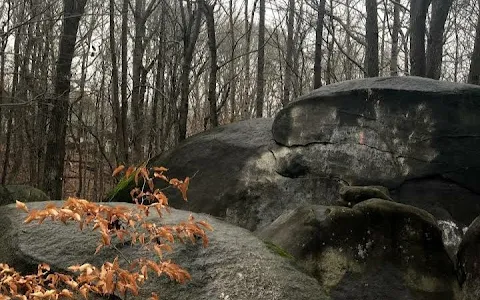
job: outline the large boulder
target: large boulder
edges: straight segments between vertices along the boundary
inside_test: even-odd
[[[28,185],[0,185],[0,205],[4,205],[8,204],[13,203],[17,200],[24,202],[33,202],[50,201],[49,197],[42,191],[38,189]]]
[[[395,200],[423,207],[433,214],[440,208],[449,213],[456,220],[467,226],[480,211],[480,159],[477,152],[480,147],[480,86],[450,83],[415,77],[393,77],[389,78],[371,78],[341,82],[318,89],[292,103],[277,114],[272,127],[274,141],[283,146],[273,151],[277,159],[277,171],[285,175],[298,173],[299,168],[303,177],[314,178],[336,178],[350,185],[382,185],[390,189]],[[430,190],[417,195],[417,180],[428,180]],[[455,190],[455,197],[438,197],[449,187]]]
[[[165,279],[151,276],[147,284],[143,286],[138,297],[129,296],[128,299],[147,299],[154,291],[164,300],[174,299],[199,300],[221,299],[258,300],[273,299],[324,300],[328,299],[315,279],[299,271],[285,258],[269,249],[266,244],[246,230],[221,221],[213,217],[201,214],[193,214],[197,220],[207,220],[214,228],[214,232],[208,232],[209,246],[204,248],[200,245],[176,243],[174,252],[166,255],[165,259],[171,259],[184,267],[191,274],[192,279],[184,285],[173,283]],[[0,262],[5,262],[19,270],[26,271],[36,270],[36,265],[41,262],[49,264],[54,271],[65,272],[70,265],[89,263],[99,266],[106,260],[111,260],[119,254],[111,248],[104,248],[96,256],[94,253],[100,238],[99,234],[90,230],[79,231],[77,223],[64,224],[45,220],[42,225],[23,223],[24,213],[16,209],[14,205],[7,205],[0,208],[0,235],[2,239],[0,246]],[[161,220],[155,215],[150,216],[149,220],[158,224],[174,224],[188,219],[190,213],[172,209],[172,214],[166,214]],[[116,247],[122,251],[122,256],[131,259],[141,256],[153,258],[151,253],[146,253],[141,248],[117,243]],[[41,209],[46,203],[39,202],[29,204],[30,209]],[[63,202],[55,202],[59,207]],[[120,204],[132,207],[131,204]]]
[[[342,82],[320,88],[292,103],[278,113],[275,119],[255,119],[222,126],[191,137],[170,152],[152,159],[149,164],[169,167],[169,176],[182,178],[195,175],[190,184],[189,202],[184,202],[178,194],[166,190],[173,206],[181,209],[208,213],[250,230],[256,230],[265,227],[285,211],[307,204],[338,205],[342,196],[351,199],[352,192],[341,194],[348,186],[385,186],[391,194],[384,190],[357,191],[354,201],[343,201],[344,206],[373,197],[393,200],[425,209],[439,220],[456,222],[460,227],[467,226],[480,212],[480,182],[477,174],[480,170],[480,160],[477,153],[480,148],[480,119],[480,87],[470,85],[449,83],[414,77],[395,77],[391,78],[372,78]],[[123,188],[123,197],[112,197],[113,201],[130,201],[129,188]]]
[[[14,203],[14,201],[10,191],[8,190],[6,186],[2,185],[0,185],[0,205],[2,205]]]
[[[187,176],[194,177],[190,182],[188,194],[189,201],[185,202],[174,189],[166,189],[170,204],[177,208],[197,212],[205,212],[252,231],[267,225],[277,218],[285,209],[292,209],[304,204],[310,204],[335,203],[338,199],[337,184],[332,185],[327,181],[320,181],[310,178],[296,180],[278,173],[276,169],[276,160],[272,149],[277,147],[271,134],[272,119],[255,119],[222,126],[191,137],[167,154],[154,158],[150,162],[150,166],[164,166],[169,168],[168,176],[182,179]],[[124,191],[125,201],[130,201],[129,193]]]
[[[284,214],[259,233],[261,237],[277,245],[295,258],[305,271],[316,278],[333,299],[401,299],[446,300],[459,299],[460,291],[454,266],[442,243],[442,235],[433,216],[422,210],[409,206],[382,199],[372,199],[360,203],[350,208],[313,205],[301,207]]]
[[[341,198],[339,202],[342,206],[346,206],[350,207],[358,203],[374,198],[388,200],[392,200],[389,195],[389,191],[385,187],[377,186],[344,186],[339,191]]]
[[[475,300],[480,299],[480,217],[477,217],[468,228],[462,240],[457,254],[459,277],[462,285],[463,295],[463,300]]]

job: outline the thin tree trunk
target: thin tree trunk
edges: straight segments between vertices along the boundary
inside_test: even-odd
[[[193,13],[189,11],[189,22],[183,22],[184,31],[183,40],[184,45],[183,54],[182,72],[180,79],[181,84],[180,101],[179,113],[178,130],[178,142],[180,142],[187,138],[187,122],[189,105],[188,100],[190,88],[190,80],[189,76],[191,71],[192,66],[191,66],[196,43],[199,35],[201,22],[201,11],[198,6]],[[184,13],[182,6],[181,11]]]
[[[86,176],[84,176],[84,152],[82,146],[82,140],[84,128],[77,128],[77,136],[75,139],[75,134],[73,126],[70,123],[70,130],[74,141],[76,145],[78,156],[78,185],[75,197],[82,197],[84,194],[84,183]],[[91,30],[86,40],[86,52],[85,50],[82,57],[81,68],[81,76],[79,85],[80,93],[78,97],[74,103],[81,101],[84,96],[85,92],[86,79],[87,73],[87,67],[89,52],[91,46],[92,38]],[[83,117],[84,107],[80,103],[79,108],[79,112],[77,118],[83,123]],[[92,29],[95,23],[95,19],[91,16],[91,23],[90,25]],[[72,104],[72,106],[72,111],[74,108]],[[88,110],[86,114],[88,116]]]
[[[409,53],[408,42],[407,44],[408,37],[401,32],[403,31],[400,31],[400,33],[402,37],[403,42],[404,60],[404,72],[406,75],[410,75],[410,64],[409,57],[410,57]]]
[[[21,38],[23,38],[24,26],[21,26],[16,29],[13,52],[14,52],[14,60],[13,71],[12,86],[10,94],[10,99],[9,103],[17,102],[17,90],[19,82],[20,53]],[[7,182],[7,176],[9,171],[10,159],[11,150],[13,141],[12,140],[13,130],[14,116],[14,112],[11,107],[8,114],[7,127],[5,149],[5,153],[4,158],[2,175],[0,183],[3,185]],[[19,10],[19,14],[17,19],[20,23],[24,18],[25,4],[24,0]]]
[[[412,0],[410,10],[410,51],[411,75],[424,77],[426,74],[426,63],[425,44],[426,22],[426,18],[428,10],[431,0]]]
[[[335,29],[333,21],[333,0],[330,0],[330,24],[332,28],[331,29],[331,39],[329,43],[326,44],[328,45],[327,52],[327,68],[326,72],[325,81],[327,85],[331,83],[332,83],[333,71],[332,61],[332,57],[334,53],[334,49],[335,43],[334,45],[335,37]]]
[[[141,19],[141,14],[144,8],[144,0],[136,0],[135,3],[136,7],[134,15],[135,17],[135,32],[133,53],[132,74],[132,82],[133,84],[131,96],[131,102],[133,126],[132,140],[133,148],[133,157],[134,163],[139,163],[143,158],[142,140],[143,132],[143,100],[140,94],[141,86],[141,79],[143,68],[143,39],[145,35],[145,29],[142,25],[144,20]]]
[[[284,80],[284,84],[282,102],[284,108],[290,101],[290,96],[292,84],[293,53],[294,47],[293,42],[294,28],[295,0],[289,0],[287,22],[287,29],[286,52],[286,56],[285,58],[286,62]]]
[[[468,83],[473,84],[480,85],[480,15],[477,20],[476,32],[475,39],[474,49],[472,54],[469,73],[468,76]],[[480,5],[480,0],[478,1],[479,7]]]
[[[109,37],[110,55],[112,66],[112,96],[111,94],[112,102],[112,108],[114,116],[115,124],[115,131],[117,150],[117,164],[127,164],[127,149],[125,149],[124,132],[122,118],[122,114],[120,105],[119,92],[119,80],[117,60],[117,48],[115,40],[115,10],[114,12],[115,4],[115,0],[109,0]]]
[[[165,28],[165,23],[166,25],[165,17],[160,16],[160,29],[158,49],[158,58],[155,79],[155,87],[151,112],[151,125],[149,143],[149,153],[157,153],[160,149],[160,141],[164,133],[164,105],[165,99],[164,95],[165,85],[165,35],[166,37]],[[160,110],[160,118],[158,118],[158,113]]]
[[[206,22],[207,28],[208,44],[210,59],[210,68],[208,84],[208,92],[209,114],[209,118],[211,127],[216,127],[220,124],[218,122],[217,107],[216,86],[218,65],[217,64],[217,50],[215,29],[214,10],[214,4],[208,4],[206,1],[208,0],[202,0]]]
[[[446,19],[453,2],[453,0],[433,0],[432,5],[432,15],[429,28],[426,62],[427,65],[426,76],[433,79],[439,79],[441,75],[442,53],[444,42],[444,32]]]
[[[385,15],[384,15],[382,20],[381,37],[380,47],[379,58],[380,62],[379,63],[379,75],[377,76],[383,76],[384,72],[385,62],[385,54],[386,34],[386,29],[387,25],[386,24],[387,20],[387,16]],[[387,14],[386,9],[386,5],[385,8],[385,14]]]
[[[390,75],[393,76],[398,76],[398,58],[399,48],[398,43],[400,28],[400,7],[397,3],[393,3],[394,8],[393,15],[393,24],[391,33],[392,43],[391,49],[390,70]]]
[[[72,61],[75,48],[76,36],[80,19],[83,14],[86,3],[86,0],[64,0],[64,8],[63,27],[62,34],[60,38],[59,55],[56,68],[55,89],[55,99],[52,99],[53,109],[51,113],[50,126],[47,137],[47,145],[43,189],[51,199],[62,199],[64,165],[66,142],[66,129],[68,116],[71,69]]]
[[[121,54],[122,67],[121,76],[121,119],[122,139],[123,143],[120,147],[122,154],[121,160],[126,164],[129,162],[129,154],[128,150],[129,146],[127,117],[128,107],[127,89],[128,85],[128,59],[127,55],[128,49],[128,6],[129,0],[123,0],[122,9],[122,19],[121,42],[121,47],[122,45]]]
[[[302,48],[304,39],[301,26],[302,24],[301,20],[304,18],[304,5],[302,0],[297,6],[295,10],[295,15],[294,19],[298,20],[294,25],[293,46],[292,53],[293,57],[292,62],[292,84],[293,96],[291,93],[291,98],[296,98],[300,96],[302,92],[301,87],[300,58],[302,52]]]
[[[3,117],[2,104],[4,103],[5,95],[5,71],[6,55],[5,51],[7,44],[7,37],[4,37],[1,42],[0,55],[0,128],[3,128]],[[3,130],[0,130],[0,138],[3,133]]]
[[[251,25],[249,19],[248,5],[249,1],[245,0],[244,15],[244,33],[246,41],[245,42],[245,49],[244,53],[245,53],[243,62],[244,70],[245,74],[243,84],[242,104],[241,111],[242,119],[248,118],[248,110],[250,98],[250,59],[251,37]]]
[[[317,10],[316,34],[315,43],[314,69],[314,80],[313,87],[314,89],[318,88],[322,86],[322,64],[321,66],[322,58],[322,52],[323,34],[324,20],[325,12],[326,0],[320,0]]]
[[[229,81],[230,89],[229,97],[230,107],[230,122],[233,123],[236,118],[236,94],[237,86],[235,70],[236,63],[234,59],[235,57],[236,42],[235,41],[235,26],[233,17],[234,11],[234,0],[229,0],[229,21],[230,29],[229,27],[230,35],[231,49],[230,58],[231,60],[229,72],[230,82]]]
[[[259,13],[259,18],[258,49],[257,69],[256,96],[256,118],[262,118],[263,114],[265,87],[264,71],[265,65],[265,0],[260,0]]]
[[[379,74],[379,67],[378,44],[378,32],[377,9],[377,0],[366,0],[366,9],[367,13],[366,28],[366,45],[365,61],[366,77],[377,77]]]
[[[353,79],[353,64],[352,64],[350,59],[347,58],[352,57],[351,51],[352,49],[351,35],[347,34],[346,36],[345,47],[344,68],[345,80],[349,80]],[[346,0],[346,30],[350,32],[352,27],[351,22],[351,0]],[[340,45],[337,44],[340,50]]]
[[[42,31],[44,35],[43,42],[44,47],[40,62],[40,68],[39,72],[41,80],[40,79],[39,90],[35,96],[42,100],[37,105],[38,112],[36,124],[37,124],[35,132],[36,137],[37,167],[37,186],[42,186],[45,162],[46,148],[46,142],[44,137],[48,134],[47,126],[49,115],[49,106],[45,104],[47,101],[46,96],[48,89],[50,75],[49,68],[46,66],[52,62],[49,59],[53,52],[52,40],[51,35],[52,22],[43,27]]]
[[[459,66],[460,60],[459,62],[460,47],[459,36],[459,32],[458,15],[458,2],[455,2],[454,13],[454,19],[453,24],[454,22],[455,42],[455,46],[454,67],[454,82],[458,82]]]
[[[145,27],[146,20],[144,16],[145,6],[145,0],[135,0],[135,32],[133,53],[132,74],[132,82],[133,84],[131,98],[131,102],[133,125],[133,133],[132,137],[133,151],[133,158],[136,163],[138,163],[143,160],[144,156],[143,146],[144,126],[143,122],[144,118],[143,114],[144,96],[142,93],[142,74],[144,70],[143,59],[145,49],[144,46],[144,41],[146,28]]]

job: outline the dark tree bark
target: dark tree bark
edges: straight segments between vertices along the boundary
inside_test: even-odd
[[[192,5],[189,0],[187,3],[187,12],[189,16],[188,21],[187,21],[184,8],[181,0],[179,1],[182,5],[181,9],[181,13],[183,29],[183,53],[182,72],[180,78],[181,89],[180,94],[179,121],[178,119],[178,142],[182,141],[186,138],[187,132],[187,122],[189,105],[188,104],[188,100],[190,89],[190,80],[189,76],[191,71],[192,66],[191,66],[196,43],[200,32],[201,18],[201,11],[198,6],[193,12],[189,9]]]
[[[286,60],[284,80],[284,84],[282,102],[284,108],[290,101],[290,97],[292,84],[293,68],[294,40],[293,42],[294,30],[295,0],[289,0],[288,10],[287,15],[287,30],[286,51],[286,55],[285,60]]]
[[[132,82],[133,84],[131,96],[131,102],[133,130],[132,138],[133,150],[132,157],[135,163],[140,163],[143,158],[143,150],[142,146],[143,142],[143,104],[144,98],[141,92],[141,79],[144,68],[143,64],[145,29],[145,20],[143,17],[143,12],[145,4],[144,0],[135,0],[135,7],[134,17],[135,21],[135,30],[132,67]]]
[[[237,107],[236,100],[237,86],[236,77],[237,77],[236,73],[236,69],[237,63],[235,62],[235,58],[237,45],[236,40],[236,33],[234,15],[234,0],[229,0],[229,24],[230,50],[231,50],[230,54],[230,58],[231,62],[229,68],[229,74],[230,80],[228,89],[229,89],[230,114],[229,118],[231,123],[235,122],[236,118]]]
[[[444,42],[444,32],[446,19],[453,2],[453,0],[433,0],[432,5],[432,16],[430,21],[429,32],[427,42],[427,50],[426,63],[427,65],[426,76],[433,79],[439,79],[441,75],[442,53]]]
[[[321,82],[322,74],[322,68],[321,64],[322,60],[322,50],[323,34],[324,20],[325,12],[326,0],[319,0],[319,3],[317,9],[316,35],[315,44],[314,68],[314,80],[313,87],[314,89],[318,88],[322,86],[322,80]]]
[[[43,183],[43,189],[51,199],[61,199],[62,195],[66,136],[66,131],[69,107],[70,82],[71,74],[71,66],[75,48],[76,37],[80,20],[86,4],[86,0],[64,0],[63,23],[62,34],[60,38],[59,52],[56,66],[55,89],[55,97],[51,102],[53,108],[51,112],[50,125],[47,136],[47,147]]]
[[[122,19],[121,42],[121,47],[122,45],[121,54],[122,67],[121,70],[121,115],[122,132],[123,136],[122,138],[123,144],[120,149],[121,153],[120,160],[127,164],[129,160],[129,156],[128,149],[129,148],[127,116],[128,108],[127,90],[128,84],[128,59],[127,55],[128,51],[128,7],[129,0],[123,0],[122,7]]]
[[[366,77],[377,77],[379,74],[379,67],[378,44],[378,32],[377,9],[377,0],[366,0],[366,9],[367,13],[366,26],[366,46],[365,61]]]
[[[477,20],[476,31],[475,41],[474,48],[471,59],[470,67],[468,77],[468,83],[473,84],[480,85],[480,15]],[[478,1],[479,7],[480,5],[480,0]]]
[[[410,8],[410,65],[411,75],[425,77],[426,73],[426,62],[425,45],[426,23],[426,18],[428,10],[431,0],[412,0]]]
[[[257,2],[257,0],[254,0],[252,13],[249,20],[249,1],[245,0],[244,11],[244,28],[245,44],[245,48],[243,60],[244,72],[245,76],[243,82],[242,90],[243,90],[241,101],[241,119],[246,119],[250,117],[250,91],[251,85],[250,80],[251,76],[250,71],[250,54],[252,34],[252,29],[254,14]]]
[[[210,125],[213,127],[217,127],[218,125],[217,104],[216,87],[218,64],[217,63],[217,54],[216,35],[215,31],[214,8],[214,4],[208,4],[206,0],[202,0],[202,4],[204,9],[204,13],[206,21],[208,41],[210,69],[209,73],[208,90],[209,114]]]
[[[335,27],[333,23],[333,8],[334,10],[333,0],[329,0],[329,9],[330,7],[329,14],[330,18],[329,18],[331,30],[329,30],[329,35],[327,35],[327,59],[325,77],[325,81],[327,85],[331,83],[332,83],[333,71],[333,61],[332,63],[335,43],[334,45],[335,37]],[[329,38],[330,36],[330,40],[328,40]]]
[[[16,29],[15,33],[15,37],[13,50],[14,54],[13,71],[13,75],[10,95],[10,99],[9,103],[17,102],[17,94],[19,91],[19,76],[20,60],[21,56],[20,49],[21,42],[24,37],[25,32],[24,27],[26,26],[21,26]],[[3,161],[3,165],[2,176],[0,182],[3,186],[6,182],[8,173],[9,172],[10,158],[13,142],[12,138],[13,132],[13,127],[14,121],[19,122],[18,114],[14,112],[14,110],[10,108],[8,112],[7,122],[6,129],[7,127],[5,146],[5,153]],[[17,22],[22,22],[24,17],[25,5],[26,1],[23,1],[19,9],[17,17]],[[21,152],[18,156],[22,157]]]
[[[133,51],[132,72],[132,82],[133,84],[131,98],[131,104],[133,120],[133,133],[132,137],[133,149],[133,158],[137,164],[144,160],[145,156],[144,149],[144,141],[147,134],[144,123],[145,117],[144,112],[146,84],[146,77],[150,68],[144,66],[143,59],[145,53],[146,45],[150,40],[146,36],[146,22],[150,16],[157,7],[159,3],[157,0],[151,0],[147,5],[145,0],[137,0],[135,3],[134,17],[135,21],[135,31]]]
[[[392,43],[391,50],[390,71],[390,75],[393,76],[398,76],[398,61],[399,45],[398,40],[399,42],[400,22],[400,6],[397,2],[393,3],[394,8],[393,9],[393,23],[391,33]]]
[[[117,150],[117,164],[127,164],[127,149],[125,148],[126,144],[124,140],[125,134],[120,103],[119,94],[119,80],[117,58],[117,51],[115,39],[115,19],[114,10],[115,0],[109,0],[109,40],[110,52],[112,67],[112,108],[114,116],[115,124],[115,131]]]
[[[256,92],[256,118],[262,118],[263,114],[265,87],[264,71],[265,63],[265,0],[260,0],[259,11],[259,15],[258,50],[257,69]]]
[[[165,110],[164,106],[165,98],[164,90],[165,84],[165,41],[166,35],[165,31],[166,23],[166,18],[160,14],[160,27],[158,47],[158,56],[155,79],[155,87],[151,112],[151,123],[148,153],[152,153],[157,154],[160,150],[160,143],[164,133],[164,124]],[[165,11],[162,7],[162,13]],[[160,112],[160,119],[158,116]]]

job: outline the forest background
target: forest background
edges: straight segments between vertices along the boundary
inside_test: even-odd
[[[173,148],[188,136],[223,124],[259,117],[272,117],[293,99],[320,86],[350,79],[380,76],[419,76],[442,80],[480,84],[480,1],[475,0],[235,0],[0,0],[0,184],[28,184],[43,189],[53,199],[74,196],[99,201],[115,183],[110,175],[118,164],[137,164]]]

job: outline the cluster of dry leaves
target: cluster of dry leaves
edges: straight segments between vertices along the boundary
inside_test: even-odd
[[[125,296],[129,293],[138,295],[140,287],[148,278],[150,272],[158,276],[166,275],[172,280],[182,283],[191,278],[189,273],[173,262],[163,259],[163,253],[172,251],[172,244],[176,241],[184,242],[189,240],[194,243],[200,238],[206,247],[209,241],[204,230],[214,230],[206,221],[197,221],[191,216],[187,221],[174,225],[158,225],[146,220],[152,208],[161,217],[163,211],[168,211],[168,198],[158,189],[154,189],[154,178],[165,180],[180,191],[185,201],[189,180],[188,176],[185,180],[169,179],[163,173],[168,170],[162,167],[149,170],[144,166],[137,168],[131,167],[126,170],[121,166],[114,171],[114,176],[125,170],[125,177],[134,176],[136,185],[142,180],[142,188],[136,188],[131,192],[137,208],[132,210],[124,206],[112,206],[93,203],[83,199],[69,198],[61,208],[49,203],[44,209],[30,211],[24,203],[17,201],[17,208],[29,213],[24,223],[36,221],[40,224],[45,220],[60,221],[66,224],[70,221],[78,222],[80,229],[90,228],[99,232],[101,236],[100,241],[95,253],[107,246],[113,247],[125,261],[126,268],[121,267],[117,257],[113,262],[105,262],[100,268],[89,264],[75,265],[68,268],[75,276],[51,271],[49,265],[39,264],[37,273],[24,276],[6,264],[0,264],[0,299],[52,299],[73,298],[76,292],[87,298],[90,291],[99,295],[111,295],[116,294]],[[141,258],[130,262],[112,243],[112,239],[146,248],[156,253],[155,259]],[[149,299],[155,300],[159,298],[154,292]]]

